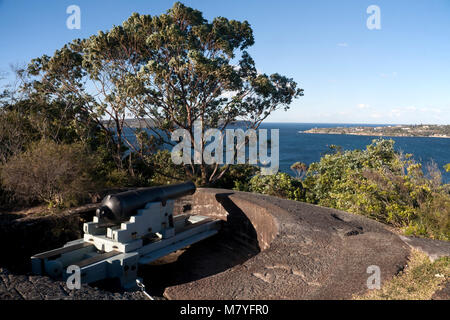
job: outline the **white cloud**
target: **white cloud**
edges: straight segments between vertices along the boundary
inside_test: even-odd
[[[368,104],[366,104],[360,103],[362,104],[358,104],[357,107],[360,109],[366,109],[370,107]]]
[[[438,108],[430,108],[426,107],[424,108],[420,108],[420,111],[424,113],[433,113],[438,114],[442,113],[442,110]]]
[[[398,73],[396,72],[393,72],[389,73],[380,73],[379,76],[383,78],[393,78],[397,77]]]
[[[413,115],[419,112],[419,113],[429,115],[434,115],[435,117],[439,115],[443,112],[441,109],[437,108],[426,107],[418,108],[415,106],[410,105],[412,106],[401,107],[397,107],[390,110],[388,114],[389,117],[396,117],[394,118],[404,117],[409,115]]]
[[[402,110],[398,109],[391,109],[389,113],[389,116],[394,117],[400,117],[402,114]]]
[[[442,113],[442,110],[437,108],[430,108],[430,110],[431,112],[439,114]]]
[[[342,42],[343,43],[338,43],[337,46],[340,47],[348,47],[348,43]]]
[[[382,117],[383,116],[379,113],[374,113],[370,114],[370,117],[373,118],[377,119]]]

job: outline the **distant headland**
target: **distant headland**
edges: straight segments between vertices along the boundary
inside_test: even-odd
[[[352,135],[375,136],[409,137],[427,137],[450,138],[450,125],[389,125],[385,126],[357,126],[343,127],[321,128],[313,128],[308,130],[302,131],[303,133],[324,134],[341,134]]]

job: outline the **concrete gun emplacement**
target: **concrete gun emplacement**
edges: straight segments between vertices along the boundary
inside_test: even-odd
[[[73,273],[66,271],[69,266],[75,266],[79,268],[81,283],[90,283],[105,279],[116,278],[120,279],[121,286],[125,289],[132,290],[136,289],[136,285],[138,266],[152,262],[170,253],[217,234],[220,227],[220,220],[216,220],[203,216],[182,214],[174,216],[173,212],[175,199],[195,193],[196,187],[191,181],[179,184],[138,189],[106,196],[97,210],[92,222],[83,223],[84,238],[67,243],[61,248],[37,254],[31,257],[32,267],[32,273],[40,275],[47,275],[58,280],[65,280]]]

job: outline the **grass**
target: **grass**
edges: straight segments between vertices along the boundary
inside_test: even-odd
[[[429,261],[428,255],[413,249],[407,267],[400,273],[392,279],[382,285],[381,289],[377,290],[371,290],[365,294],[353,296],[353,299],[362,300],[429,300],[435,292],[442,288],[450,279],[450,257],[444,257],[433,262]]]

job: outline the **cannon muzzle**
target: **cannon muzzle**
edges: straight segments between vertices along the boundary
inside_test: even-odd
[[[183,183],[156,187],[142,188],[106,196],[103,200],[100,207],[96,210],[96,216],[104,220],[108,220],[114,222],[119,223],[129,219],[132,216],[136,214],[137,210],[143,208],[147,203],[159,201],[163,203],[170,199],[175,199],[187,195],[193,194],[196,189],[195,184],[190,181]]]

